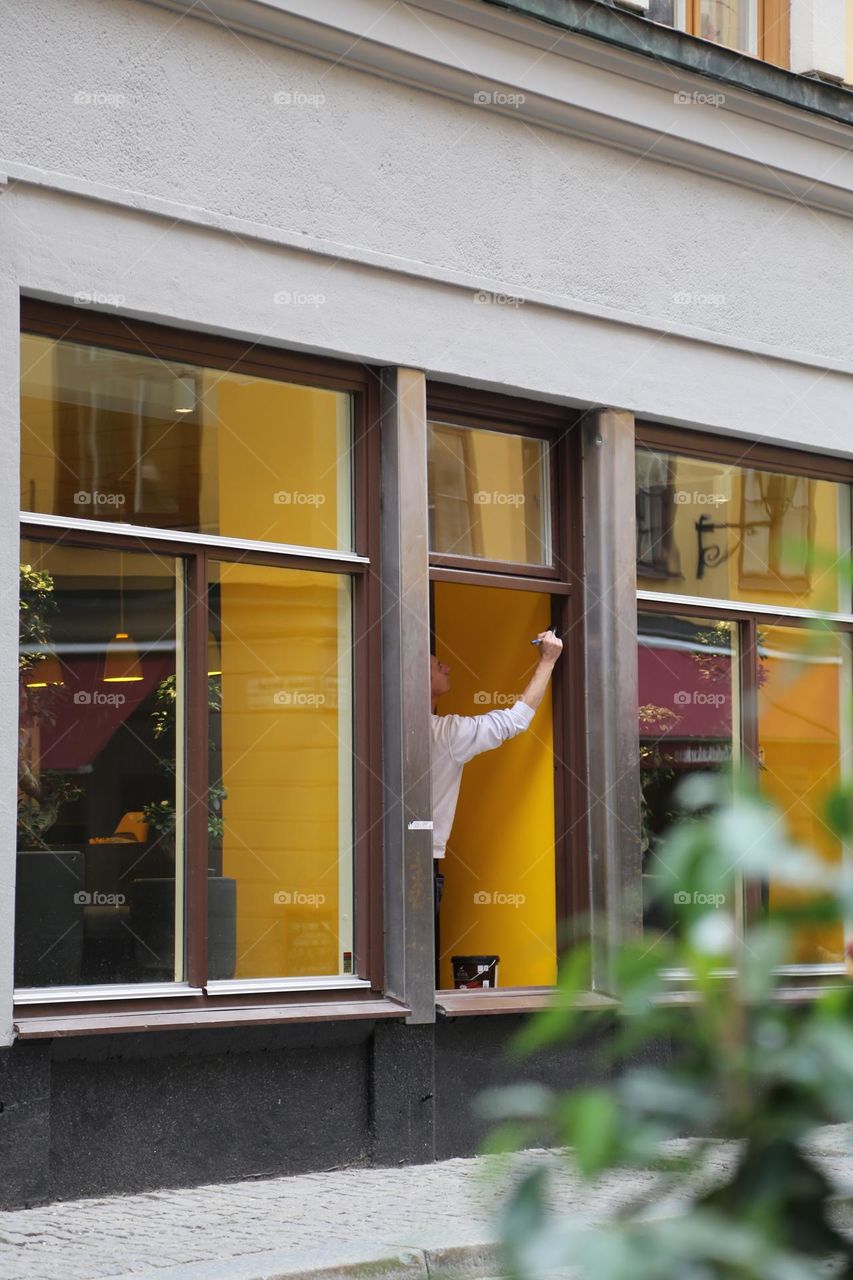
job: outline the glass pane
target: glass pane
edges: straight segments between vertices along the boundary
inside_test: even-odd
[[[697,34],[703,38],[746,52],[756,53],[756,26],[754,19],[756,0],[699,0],[699,29]]]
[[[346,974],[353,972],[353,792],[351,599],[349,579],[343,575],[227,563],[213,564],[209,588],[211,615],[209,671],[209,710],[210,812],[209,824],[211,977],[272,978]],[[212,941],[220,927],[219,912],[236,902],[236,956],[218,953]]]
[[[762,627],[759,636],[759,734],[762,790],[784,813],[790,835],[799,843],[818,853],[830,863],[841,865],[842,845],[825,823],[825,802],[843,774],[849,779],[851,768],[851,730],[844,713],[850,704],[850,647],[845,637],[790,627]],[[840,924],[800,929],[792,961],[804,963],[842,962],[843,956],[843,931]],[[765,888],[765,905],[769,909],[802,899],[802,894],[771,881]]]
[[[639,449],[636,466],[637,552],[638,585],[641,589],[712,598],[848,612],[851,607],[849,582],[845,588],[834,565],[849,550],[851,539],[850,488],[846,485]]]
[[[351,550],[350,460],[352,436],[350,395],[246,375],[24,334],[22,338],[22,437],[21,504],[23,510],[331,549]]]
[[[729,768],[738,749],[739,713],[735,649],[737,641],[736,625],[728,621],[649,614],[639,615],[639,716],[644,904],[645,926],[667,931],[674,921],[671,905],[655,897],[655,879],[658,869],[658,847],[667,827],[680,815],[672,794],[680,780],[692,772],[705,772]]]
[[[85,549],[58,543],[23,541],[21,547],[19,775],[15,982],[20,987],[170,980],[183,977],[183,643],[179,610],[182,594],[178,562],[145,553]]]
[[[670,25],[674,25],[675,21],[675,0],[650,0],[649,10],[647,16],[654,21]]]
[[[536,438],[433,422],[429,426],[429,490],[430,550],[439,553],[513,563],[551,565],[550,463],[547,442]]]

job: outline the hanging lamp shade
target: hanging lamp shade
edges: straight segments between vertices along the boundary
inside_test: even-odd
[[[26,686],[33,689],[62,686],[65,682],[63,669],[58,657],[53,649],[46,648],[41,651],[43,655],[41,659],[27,675]]]
[[[137,682],[143,679],[141,664],[136,646],[127,632],[119,631],[107,645],[104,666],[103,681],[108,683]]]
[[[221,652],[220,645],[213,632],[209,630],[207,641],[207,672],[208,676],[221,676],[222,672],[221,667]]]

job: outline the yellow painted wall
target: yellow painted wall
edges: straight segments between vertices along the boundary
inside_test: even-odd
[[[556,928],[552,701],[546,697],[527,732],[466,764],[458,808],[445,860],[446,883],[441,910],[441,987],[452,987],[452,954],[500,954],[499,986],[551,985],[556,979]],[[435,620],[438,657],[451,666],[452,691],[439,703],[439,713],[478,714],[495,706],[474,700],[477,693],[520,695],[538,659],[530,639],[551,624],[550,598],[541,593],[435,582]],[[524,895],[521,905],[494,902],[495,895]],[[476,894],[490,894],[491,902],[476,901]]]
[[[237,977],[302,976],[341,972],[342,950],[351,950],[351,938],[339,936],[339,859],[352,857],[349,847],[340,848],[339,805],[349,800],[349,773],[341,774],[341,734],[346,747],[347,726],[338,722],[339,701],[346,698],[336,678],[340,642],[348,652],[346,631],[338,638],[348,610],[347,580],[336,575],[224,563],[218,567],[222,602],[222,760],[224,789],[223,873],[237,879]]]

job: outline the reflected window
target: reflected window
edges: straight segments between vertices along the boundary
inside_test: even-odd
[[[546,566],[552,564],[549,449],[546,441],[538,438],[492,430],[483,430],[432,421],[429,425],[428,477],[430,550],[441,555],[467,557],[496,562]]]
[[[763,605],[846,612],[851,608],[850,586],[834,567],[849,550],[851,541],[850,487],[845,484],[641,448],[637,452],[636,486],[638,587],[721,600],[760,601]],[[669,580],[662,589],[660,578]]]
[[[697,29],[695,33],[705,39],[745,52],[754,53],[757,49],[757,0],[698,0]]]
[[[15,980],[18,987],[171,980],[183,978],[184,828],[184,746],[179,717],[184,694],[181,565],[163,556],[26,539],[21,543],[20,594],[18,810]]]
[[[350,497],[351,405],[348,394],[148,356],[24,334],[22,338],[21,428],[21,507],[26,511],[321,548],[351,550],[352,520]]]

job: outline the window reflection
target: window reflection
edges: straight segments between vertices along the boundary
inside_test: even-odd
[[[851,608],[850,590],[833,566],[849,550],[851,537],[850,490],[846,485],[640,448],[637,455],[636,489],[638,586],[642,589],[721,599],[845,612]]]
[[[536,565],[551,565],[550,469],[547,442],[531,437],[433,422],[429,426],[428,482],[430,550],[442,554],[481,558],[494,561]]]
[[[792,839],[832,864],[840,865],[842,846],[825,821],[825,805],[828,795],[851,770],[851,732],[845,716],[850,704],[850,646],[846,637],[804,628],[776,626],[761,628],[759,642],[759,718],[761,790],[780,808]],[[843,958],[843,935],[841,923],[820,927],[801,928],[792,960],[803,963],[840,962]],[[764,888],[765,907],[770,911],[803,898],[801,893],[771,882]]]
[[[674,793],[680,781],[689,774],[730,768],[738,747],[739,717],[735,656],[736,626],[726,621],[646,613],[639,616],[639,712],[642,843],[645,923],[647,927],[667,931],[675,920],[671,905],[658,899],[656,892],[659,847],[668,827],[680,816]]]
[[[20,594],[18,826],[15,981],[18,987],[169,980],[182,975],[183,905],[183,737],[176,724],[178,698],[183,696],[182,639],[177,617],[181,591],[178,563],[160,556],[26,540],[21,543]]]
[[[21,506],[23,510],[347,551],[352,545],[350,497],[351,403],[349,395],[259,377],[25,334],[22,338],[21,428],[22,436]]]

